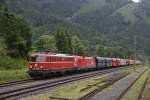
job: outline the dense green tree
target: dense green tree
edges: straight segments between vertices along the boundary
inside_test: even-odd
[[[3,40],[3,39],[0,38],[0,57],[4,57],[2,56],[6,55],[6,51],[5,53],[6,49],[6,46]]]
[[[73,51],[72,38],[68,31],[66,31],[65,34],[67,42],[67,52],[70,54],[74,53],[73,52]]]
[[[74,36],[72,40],[73,44],[73,53],[77,55],[86,55],[86,48],[78,36]]]
[[[1,35],[4,39],[6,46],[7,50],[7,54],[11,56],[12,57],[26,57],[30,49],[31,45],[31,39],[32,33],[31,35],[31,30],[27,22],[28,21],[26,21],[21,17],[19,17],[10,12],[7,8],[5,8],[0,17],[0,31]]]
[[[99,44],[96,49],[97,53],[98,56],[107,57],[112,57],[112,48],[110,47]]]
[[[97,54],[98,56],[107,57],[113,57],[118,58],[116,57],[121,58],[126,58],[131,57],[131,53],[132,54],[130,50],[126,49],[125,49],[122,47],[116,46],[118,47],[112,47],[106,46],[99,44],[97,47],[96,52],[97,50]]]
[[[36,47],[38,51],[43,51],[47,50],[51,52],[56,52],[57,50],[56,51],[55,41],[55,37],[50,35],[42,35],[36,42]]]
[[[96,49],[97,52],[97,56],[105,56],[105,51],[104,46],[99,44]]]
[[[3,39],[0,38],[0,70],[2,68],[6,68],[6,69],[11,67],[12,65],[13,64],[9,62],[11,62],[10,59],[11,61],[10,57],[7,56],[6,51],[6,46],[3,40]]]
[[[112,48],[110,47],[104,47],[105,55],[105,57],[112,57]]]
[[[113,47],[112,50],[112,57],[118,57],[123,59],[124,58],[130,58],[128,57],[132,58],[133,51],[132,53],[129,49],[118,46],[117,47]]]
[[[56,35],[55,35],[57,50],[58,48],[58,52],[63,53],[67,53],[67,45],[66,47],[67,41],[65,36],[65,32],[64,29],[60,28],[59,30],[58,28]]]
[[[58,48],[58,52],[63,53],[73,54],[72,53],[72,46],[71,37],[69,33],[65,30],[63,28],[59,28],[57,31],[56,35],[55,35],[57,50]]]

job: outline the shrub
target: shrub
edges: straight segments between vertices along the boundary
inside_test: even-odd
[[[0,56],[0,68],[3,69],[21,69],[26,67],[27,65],[27,61],[23,59],[13,59],[7,56]]]

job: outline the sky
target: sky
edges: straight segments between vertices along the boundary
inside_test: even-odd
[[[133,2],[138,3],[142,0],[132,0]]]

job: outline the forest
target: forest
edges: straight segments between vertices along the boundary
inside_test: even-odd
[[[120,47],[116,47],[116,48],[103,45],[99,43],[97,46],[95,46],[94,50],[96,50],[94,55],[91,54],[89,49],[90,49],[86,43],[80,39],[80,37],[76,35],[72,36],[70,32],[64,28],[60,27],[56,30],[56,34],[53,35],[45,34],[39,37],[36,41],[32,39],[33,34],[31,25],[22,17],[16,15],[12,12],[6,7],[2,7],[4,8],[1,8],[0,22],[0,34],[1,38],[0,43],[1,44],[0,51],[0,67],[1,67],[5,69],[21,68],[21,67],[26,65],[28,56],[33,53],[39,52],[48,51],[55,53],[63,53],[72,55],[93,56],[113,57],[116,57],[127,58],[131,55],[129,55],[129,51],[124,51],[124,49]]]
[[[114,0],[113,2],[110,0],[93,0],[95,1],[87,0],[67,0],[69,1],[63,0],[60,1],[56,0],[51,1],[47,0],[38,1],[34,0],[1,0],[0,3],[0,64],[0,68],[5,69],[16,69],[21,68],[27,65],[28,57],[32,54],[38,52],[49,51],[55,53],[64,53],[72,55],[93,56],[111,57],[128,58],[134,58],[135,47],[134,44],[134,36],[137,35],[137,44],[136,49],[138,54],[138,58],[142,60],[145,55],[149,55],[149,48],[150,50],[149,41],[149,25],[149,1],[145,0],[140,4],[138,5],[128,0]],[[139,13],[143,13],[142,15]]]

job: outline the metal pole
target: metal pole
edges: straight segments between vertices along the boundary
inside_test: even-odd
[[[148,57],[146,57],[146,61],[148,67],[149,64]]]
[[[75,46],[74,48],[75,44],[73,38],[72,40],[73,50],[72,48],[73,52],[73,56],[75,53]]]
[[[145,61],[147,67],[148,65],[148,60],[147,56],[145,56]]]
[[[137,52],[136,47],[137,43],[136,38],[136,34],[134,37],[134,47],[135,51],[134,56],[134,71],[136,71],[136,54]]]

